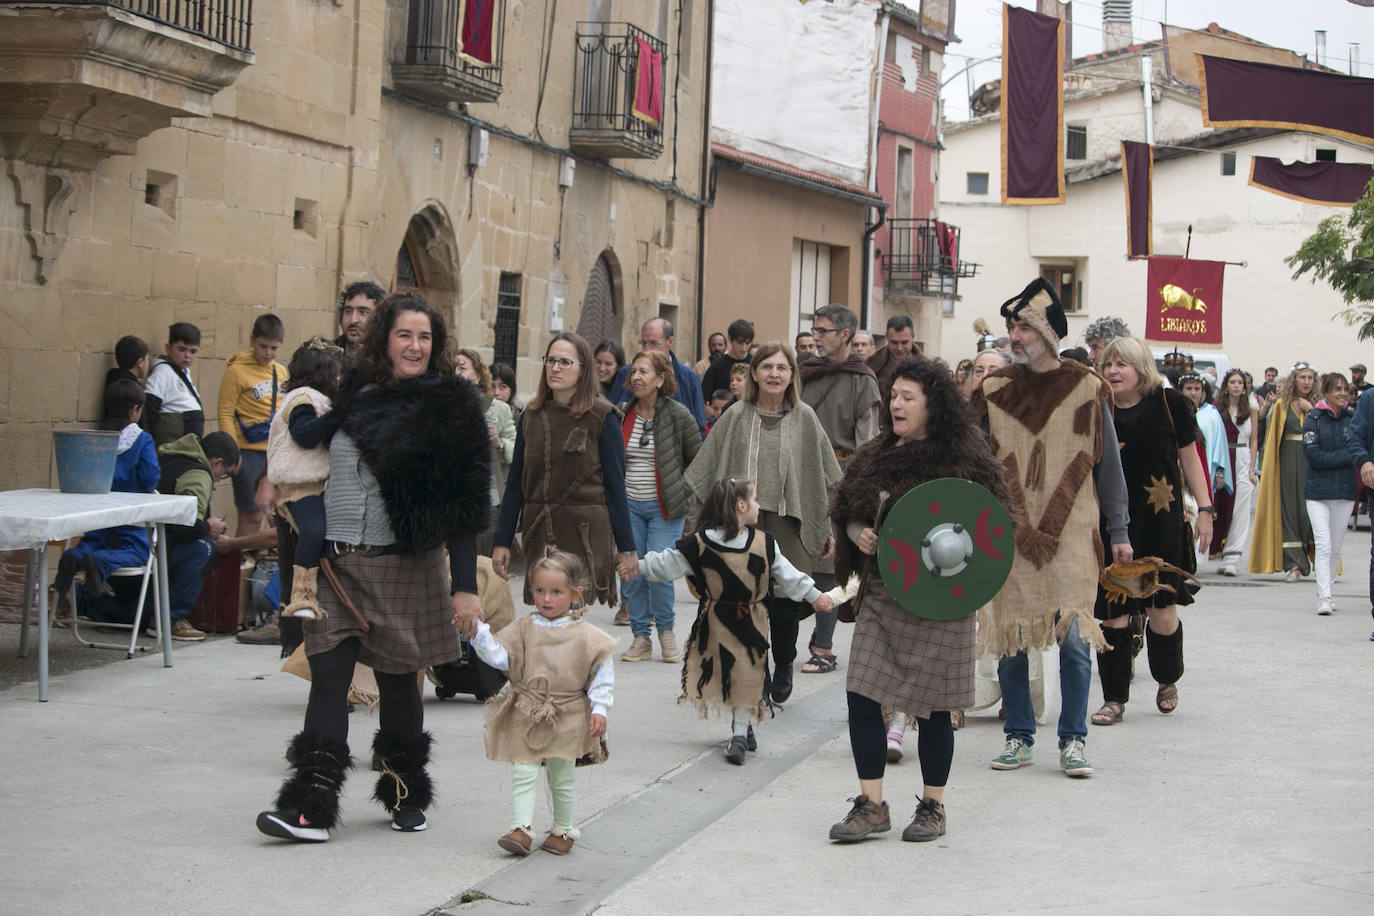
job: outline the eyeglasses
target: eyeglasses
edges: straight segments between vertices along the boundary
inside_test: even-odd
[[[642,433],[639,442],[639,448],[647,448],[651,435],[653,431],[653,419],[643,420]]]
[[[813,327],[812,332],[813,336],[822,338],[831,333],[839,333],[842,329],[834,328],[827,328]]]
[[[780,363],[769,363],[761,364],[757,367],[759,371],[766,373],[770,372],[787,373],[791,373],[792,369],[791,365],[785,362]]]
[[[543,358],[544,365],[551,369],[567,370],[576,365],[581,365],[578,361],[563,357],[550,357]]]
[[[643,349],[650,350],[655,349],[664,345],[666,341],[661,339],[659,340],[641,339],[641,346]]]

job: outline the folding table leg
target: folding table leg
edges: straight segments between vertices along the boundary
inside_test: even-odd
[[[48,699],[49,655],[49,647],[51,623],[49,615],[46,584],[48,580],[48,565],[46,545],[38,549],[38,581],[40,586],[37,590],[38,597],[39,649],[38,665],[39,671],[39,701],[45,703]]]
[[[20,638],[19,657],[27,657],[28,651],[29,629],[29,616],[34,594],[34,582],[36,558],[33,550],[28,550],[26,554],[25,582],[22,603],[21,629]]]
[[[172,667],[172,642],[170,618],[170,602],[165,525],[158,523],[156,536],[157,544],[157,611],[160,622],[160,633],[162,641],[164,660],[164,667]]]

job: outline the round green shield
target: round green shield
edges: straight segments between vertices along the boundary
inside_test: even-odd
[[[1014,528],[1003,506],[982,486],[961,478],[940,478],[911,489],[890,508],[879,533],[878,570],[889,593],[907,611],[925,619],[952,620],[969,616],[995,596],[1011,571],[1015,547]]]

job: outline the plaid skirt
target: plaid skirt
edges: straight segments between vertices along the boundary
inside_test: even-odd
[[[872,699],[887,708],[899,710],[917,718],[928,718],[933,711],[959,710],[971,707],[974,701],[975,643],[975,615],[952,621],[927,620],[903,610],[889,594],[880,578],[874,574],[869,580],[851,644],[846,686],[847,690]]]
[[[387,555],[368,558],[356,553],[344,553],[331,562],[341,586],[369,623],[370,631],[362,631],[323,575],[319,575],[318,590],[319,602],[329,616],[322,621],[304,621],[306,655],[314,655],[332,650],[347,639],[355,637],[361,642],[357,661],[385,674],[398,674],[414,672],[455,659],[462,654],[458,631],[453,623],[447,562],[443,547],[418,555]]]

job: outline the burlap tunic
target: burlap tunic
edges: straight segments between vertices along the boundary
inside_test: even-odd
[[[1100,650],[1106,646],[1092,611],[1104,555],[1098,532],[1100,508],[1091,472],[1101,456],[1103,406],[1111,396],[1108,384],[1090,369],[1068,360],[1049,372],[1031,372],[1014,366],[986,377],[981,389],[993,454],[1003,466],[1014,514],[1029,520],[1018,527],[1012,571],[1001,591],[979,612],[978,649],[1001,656],[1032,648],[1048,648],[1077,621],[1079,635]]]
[[[589,733],[591,706],[587,693],[597,669],[619,645],[616,639],[583,619],[564,627],[537,627],[525,614],[494,636],[509,655],[508,685],[485,707],[485,744],[489,760],[534,764],[552,758],[598,763],[604,760],[600,740]]]
[[[588,565],[593,580],[583,596],[586,604],[603,603],[613,606],[618,602],[617,579],[614,562],[615,546],[607,504],[598,439],[606,416],[615,408],[599,397],[592,409],[576,418],[567,407],[550,398],[537,410],[525,410],[521,420],[525,445],[522,485],[523,501],[520,524],[524,554],[532,559],[541,556],[548,545],[576,555]],[[528,578],[524,586],[524,603],[533,604]]]
[[[742,548],[727,548],[709,541],[700,533],[680,540],[676,546],[692,567],[691,577],[701,597],[698,613],[686,645],[682,673],[682,691],[678,703],[690,703],[706,717],[713,709],[721,714],[736,707],[750,707],[752,721],[762,721],[768,710],[763,694],[768,680],[768,619],[763,600],[769,592],[772,564],[776,549],[772,536],[758,529],[749,529],[750,537]]]

